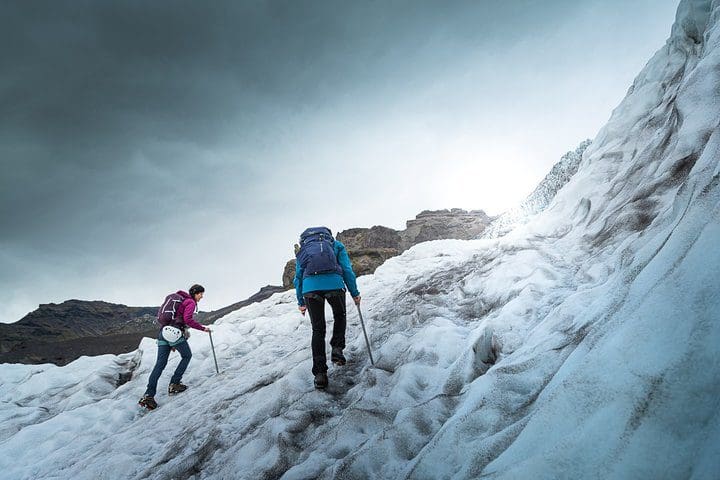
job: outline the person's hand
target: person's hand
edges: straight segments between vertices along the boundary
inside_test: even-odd
[[[298,306],[298,308],[301,314],[304,316],[306,312],[307,308],[305,305],[300,305],[302,306]]]
[[[205,326],[205,330],[204,331],[209,334],[210,332],[211,334],[211,328],[209,326]]]
[[[354,302],[356,305],[360,305],[361,300],[361,296],[359,295],[355,297],[353,297]]]

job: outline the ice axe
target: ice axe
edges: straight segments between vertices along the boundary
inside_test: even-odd
[[[368,351],[370,360],[372,365],[374,366],[374,362],[371,350],[370,344],[366,331],[361,311],[359,303],[356,306],[358,311],[359,317],[363,332]]]
[[[212,351],[215,365],[217,375],[218,373],[219,375],[219,370],[218,368],[216,356],[213,342],[212,337],[212,331],[210,330],[208,331],[211,347]]]

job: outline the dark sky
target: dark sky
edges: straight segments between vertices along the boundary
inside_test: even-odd
[[[73,298],[99,299],[132,305],[156,305],[167,292],[199,281],[209,288],[202,309],[218,308],[245,297],[267,283],[279,283],[284,261],[292,256],[292,245],[304,225],[327,224],[334,230],[378,224],[399,228],[422,209],[481,208],[496,214],[523,199],[563,153],[597,132],[653,52],[662,46],[671,26],[677,1],[569,1],[208,2],[19,1],[2,3],[0,25],[0,287],[11,295],[0,321],[13,322],[40,304]]]

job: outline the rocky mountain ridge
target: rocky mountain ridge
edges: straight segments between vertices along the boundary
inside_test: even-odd
[[[84,355],[119,354],[136,349],[143,337],[154,337],[159,329],[155,322],[158,307],[133,307],[101,301],[88,301],[72,299],[61,303],[40,304],[39,308],[12,324],[0,324],[0,363],[53,363],[57,365],[64,365]],[[263,300],[284,289],[278,286],[266,286],[249,298],[218,310],[198,313],[197,320],[204,324],[210,324],[234,310]]]
[[[86,301],[73,299],[57,304],[53,303],[43,304],[14,324],[0,324],[0,353],[4,354],[20,348],[25,349],[35,343],[61,342],[80,338],[107,335],[125,334],[140,331],[146,331],[152,327],[158,307],[132,307],[100,301]]]

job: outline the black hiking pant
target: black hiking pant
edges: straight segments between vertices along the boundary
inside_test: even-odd
[[[345,345],[346,317],[345,290],[340,289],[336,290],[326,290],[307,293],[304,298],[310,317],[312,328],[312,339],[311,344],[313,360],[312,375],[327,371],[325,338],[326,332],[325,309],[325,299],[329,304],[333,313],[333,334],[330,341],[330,345],[337,348],[344,349]]]

